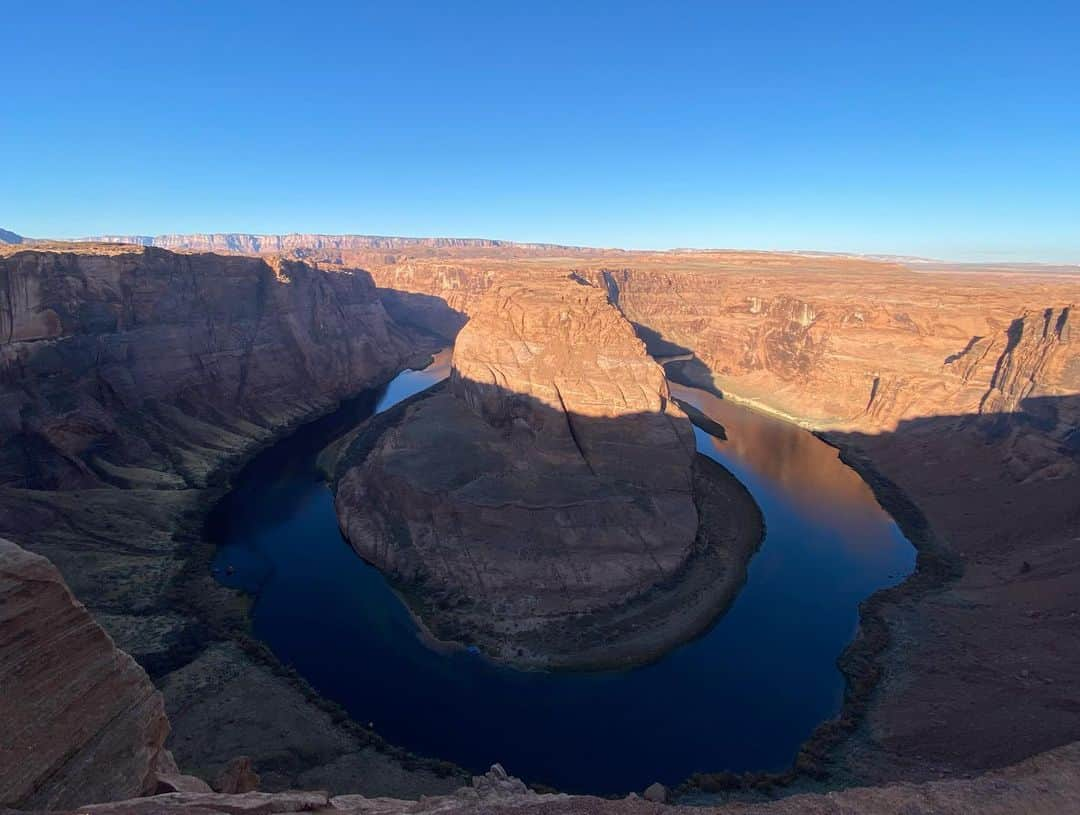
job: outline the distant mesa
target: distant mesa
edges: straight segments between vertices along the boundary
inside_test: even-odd
[[[0,244],[20,244],[24,243],[26,239],[22,236],[11,231],[0,228]]]
[[[482,238],[424,237],[402,237],[347,234],[341,235],[306,233],[272,234],[237,233],[195,233],[191,234],[135,235],[103,235],[78,238],[79,242],[102,243],[123,243],[175,250],[185,250],[209,252],[231,252],[247,254],[285,254],[294,252],[393,251],[416,249],[494,249],[508,247],[531,249],[579,249],[573,247],[534,243],[522,243]]]

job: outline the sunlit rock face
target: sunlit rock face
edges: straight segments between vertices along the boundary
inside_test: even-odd
[[[209,633],[237,609],[235,593],[219,585],[204,562],[198,531],[208,505],[220,495],[222,480],[239,462],[298,423],[331,409],[342,399],[383,383],[400,369],[414,348],[387,316],[371,278],[363,271],[327,270],[293,260],[177,253],[144,247],[32,243],[0,247],[0,535],[50,559],[79,601],[86,605],[121,649],[137,659],[163,688],[172,720],[176,755],[188,766],[215,778],[225,761],[243,753],[260,765],[290,751],[301,758],[263,777],[268,789],[291,787],[303,773],[356,759],[369,743],[345,728],[263,661]],[[141,670],[103,645],[104,633],[83,623],[74,635],[60,630],[72,613],[24,613],[21,597],[0,601],[0,650],[14,648],[15,657],[0,653],[0,804],[14,799],[71,806],[103,798],[96,791],[117,772],[124,775],[108,796],[136,795],[144,777],[130,756],[151,747],[139,739],[152,732],[153,697],[137,712],[132,689],[154,692]],[[30,797],[24,786],[74,773],[84,754],[100,787],[87,783],[67,797]],[[31,660],[47,643],[55,661],[49,669]],[[16,697],[9,668],[31,683]],[[124,745],[94,740],[125,729]],[[403,770],[393,759],[379,759],[396,779]],[[70,705],[72,719],[61,718],[55,705]],[[268,731],[283,733],[284,742],[265,738]],[[115,717],[107,734],[100,717]]]
[[[336,501],[343,529],[355,549],[399,581],[440,637],[478,642],[499,657],[536,664],[574,660],[575,650],[595,649],[602,639],[582,636],[598,615],[623,606],[678,572],[690,554],[698,525],[692,482],[693,437],[689,422],[671,401],[662,372],[602,290],[565,277],[540,283],[514,282],[490,290],[459,337],[450,388],[421,399],[385,420],[381,437],[353,445],[366,454],[340,478]]]
[[[453,361],[452,392],[494,428],[527,430],[541,449],[576,445],[589,470],[600,476],[675,490],[687,484],[689,459],[686,421],[671,399],[662,369],[648,355],[630,325],[611,304],[604,290],[566,278],[499,284],[485,297],[458,338]]]

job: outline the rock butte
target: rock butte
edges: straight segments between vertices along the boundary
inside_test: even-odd
[[[237,755],[250,755],[265,789],[305,786],[401,797],[447,792],[459,781],[403,766],[353,729],[337,724],[302,685],[285,677],[243,636],[243,607],[207,577],[196,520],[220,489],[203,487],[287,426],[329,408],[343,396],[385,380],[427,333],[451,339],[490,289],[509,279],[577,276],[603,286],[654,354],[685,357],[666,366],[675,378],[708,385],[819,429],[861,473],[920,549],[919,572],[906,583],[867,602],[857,642],[842,661],[852,687],[849,703],[831,730],[846,737],[810,762],[837,784],[881,784],[719,812],[1061,812],[1077,810],[1080,664],[1076,585],[1080,571],[1080,477],[1077,466],[1080,365],[1074,321],[1080,286],[1074,275],[1029,268],[951,268],[819,255],[721,252],[634,253],[462,242],[337,242],[328,249],[301,235],[287,248],[305,264],[92,244],[37,244],[4,232],[0,237],[2,348],[0,533],[54,561],[76,595],[120,645],[133,653],[161,686],[174,729],[168,741],[184,768],[215,779]],[[661,805],[628,801],[432,798],[424,804],[255,793],[221,798],[178,795],[111,805],[126,811],[288,811],[351,807],[356,811],[537,807],[554,811],[652,811]],[[25,618],[4,624],[0,640],[27,635]],[[131,794],[131,779],[107,792],[117,799]],[[18,679],[37,687],[40,666]],[[176,249],[206,245],[179,235]]]
[[[336,491],[336,505],[344,534],[360,554],[394,577],[437,636],[477,643],[494,656],[517,663],[542,666],[620,664],[651,657],[692,634],[729,601],[744,578],[746,561],[761,538],[760,517],[744,488],[725,474],[706,485],[707,464],[691,467],[695,454],[691,424],[671,399],[664,374],[602,289],[564,276],[536,282],[506,282],[493,287],[481,301],[456,343],[449,391],[424,396],[386,419],[373,421],[345,454]],[[649,590],[708,562],[709,603],[671,596],[642,599]],[[698,534],[699,517],[695,503],[707,517],[708,537]],[[683,574],[684,585],[697,587],[699,582]]]

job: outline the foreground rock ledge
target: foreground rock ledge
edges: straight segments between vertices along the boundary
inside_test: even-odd
[[[186,813],[190,815],[296,813],[302,812],[353,813],[357,815],[456,815],[460,813],[534,813],[538,815],[634,815],[650,813],[682,813],[698,815],[935,815],[1016,815],[1052,815],[1080,811],[1080,744],[1074,743],[1005,769],[976,778],[848,789],[824,794],[802,794],[771,802],[725,804],[717,806],[673,807],[632,796],[618,800],[551,794],[536,794],[496,764],[488,774],[475,778],[471,788],[464,788],[451,795],[424,798],[419,801],[353,796],[329,796],[322,792],[250,793],[239,795],[177,793],[83,808],[78,811],[98,815],[150,815],[154,813]]]
[[[601,288],[564,278],[540,282],[511,282],[493,288],[461,334],[455,349],[451,383],[373,421],[349,448],[339,469],[336,504],[343,531],[359,553],[389,574],[437,638],[477,644],[500,660],[536,667],[591,667],[639,662],[653,657],[708,625],[742,583],[746,561],[761,538],[761,518],[749,494],[720,467],[695,460],[692,427],[671,399],[663,373]]]
[[[178,771],[164,745],[169,728],[162,697],[133,658],[116,648],[110,638],[73,596],[51,562],[0,538],[0,805],[55,809],[155,791],[158,772],[174,774]]]

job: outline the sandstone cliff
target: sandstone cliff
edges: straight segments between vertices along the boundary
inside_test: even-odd
[[[204,255],[180,255],[148,249],[95,254],[28,250],[0,256],[0,439],[0,483],[23,487],[61,489],[107,485],[165,488],[202,484],[229,449],[240,450],[273,431],[390,374],[409,352],[385,315],[368,275],[322,273],[302,263]]]
[[[149,794],[156,789],[156,773],[177,771],[163,744],[169,730],[162,697],[132,658],[115,647],[111,639],[69,591],[56,569],[45,559],[0,538],[0,792],[0,806],[58,809]]]
[[[742,489],[728,485],[734,496],[731,516],[711,526],[716,550],[726,533],[737,539],[716,564],[714,593],[706,599],[695,582],[680,575],[699,547],[697,497],[692,468],[693,442],[690,424],[670,399],[663,374],[601,289],[566,278],[496,285],[479,305],[455,347],[450,391],[425,396],[377,421],[354,443],[337,488],[336,504],[343,530],[355,549],[396,579],[440,637],[477,642],[496,657],[529,665],[619,664],[657,653],[703,625],[704,617],[728,600],[761,533],[756,511]],[[659,612],[660,591],[652,601],[652,623],[634,631],[651,615],[633,602],[666,580],[698,592],[680,624],[672,607]],[[710,519],[717,515],[715,500],[709,505]]]
[[[199,529],[205,512],[222,491],[231,468],[298,422],[314,417],[364,388],[380,385],[401,367],[410,348],[383,309],[370,278],[362,272],[322,271],[301,262],[174,253],[137,247],[35,244],[0,248],[0,533],[49,558],[118,644],[138,659],[162,686],[173,726],[170,744],[184,767],[214,779],[236,755],[251,755],[267,789],[284,789],[308,781],[343,790],[383,793],[436,792],[454,784],[421,768],[414,773],[372,746],[373,737],[336,719],[312,693],[246,640],[243,598],[215,583]],[[61,733],[40,733],[57,743],[36,746],[43,756],[66,743]],[[46,688],[26,713],[46,712],[51,701]],[[20,619],[0,626],[0,636],[19,637]]]

